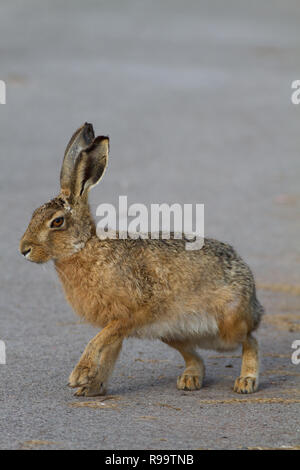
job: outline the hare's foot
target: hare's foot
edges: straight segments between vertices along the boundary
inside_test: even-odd
[[[205,372],[204,364],[202,359],[196,352],[193,346],[187,341],[175,341],[164,339],[163,340],[166,344],[180,352],[184,359],[186,364],[186,368],[181,376],[178,377],[177,384],[177,388],[180,390],[196,390],[200,389],[202,385]]]
[[[92,362],[91,360],[85,360],[81,359],[74,369],[70,375],[69,380],[69,387],[74,388],[84,386],[88,386],[92,385],[95,381],[96,376],[98,371],[97,364]]]
[[[252,393],[256,391],[258,387],[258,385],[257,381],[255,377],[238,377],[235,382],[234,387],[234,391],[238,393],[245,394],[247,394]]]
[[[177,384],[177,389],[182,390],[189,390],[187,391],[197,390],[201,388],[203,380],[203,376],[199,375],[199,373],[195,375],[191,372],[189,372],[185,371],[182,375],[178,377]]]
[[[106,387],[104,383],[92,383],[91,385],[87,386],[80,387],[75,393],[74,396],[78,396],[78,397],[82,396],[89,397],[102,396],[106,394]]]
[[[104,395],[106,391],[108,380],[113,370],[114,365],[116,361],[122,346],[122,340],[119,340],[103,348],[101,353],[90,351],[89,354],[84,354],[70,376],[69,381],[69,386],[73,388],[81,387],[75,394],[77,396],[93,396]]]
[[[259,366],[258,345],[256,339],[249,335],[243,344],[242,362],[241,375],[236,380],[234,386],[234,391],[238,393],[246,394],[255,392],[258,388],[259,376]]]

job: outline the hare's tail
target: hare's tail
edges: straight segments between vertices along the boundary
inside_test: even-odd
[[[262,317],[265,311],[264,308],[258,300],[256,296],[256,290],[254,286],[254,290],[252,300],[252,305],[253,325],[253,330],[256,330],[258,327],[260,323]]]

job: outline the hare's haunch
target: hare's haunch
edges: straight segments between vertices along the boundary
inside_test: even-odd
[[[53,259],[68,301],[80,316],[102,330],[89,342],[69,379],[70,386],[78,389],[76,395],[93,396],[105,393],[108,380],[125,338],[130,337],[159,339],[181,353],[186,363],[186,368],[177,381],[177,388],[187,390],[195,390],[201,387],[204,375],[204,363],[196,351],[197,347],[221,351],[233,350],[242,344],[243,352],[241,375],[235,382],[234,391],[241,393],[253,393],[258,387],[259,364],[257,343],[251,334],[258,326],[264,310],[256,298],[255,285],[251,271],[231,246],[212,239],[205,239],[203,249],[193,251],[185,250],[185,240],[113,239],[100,240],[97,236],[95,226],[88,204],[88,190],[100,181],[107,167],[109,147],[109,137],[95,137],[92,125],[86,123],[74,133],[66,149],[60,176],[61,190],[59,196],[35,210],[28,227],[20,243],[20,251],[28,260],[38,263],[43,263]]]

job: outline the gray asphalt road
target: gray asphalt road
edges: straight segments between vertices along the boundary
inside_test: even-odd
[[[0,448],[133,449],[186,449],[299,447],[300,366],[291,363],[291,343],[300,337],[299,277],[300,273],[299,228],[300,194],[299,190],[300,106],[291,105],[291,81],[300,78],[300,12],[297,0],[241,1],[91,1],[24,1],[9,0],[0,5],[0,78],[7,82],[7,105],[0,105],[1,184],[0,281],[0,338],[7,344],[7,365],[0,365]],[[258,293],[268,312],[258,334],[262,350],[261,390],[250,398],[233,394],[232,385],[239,373],[240,353],[223,355],[208,351],[204,352],[207,374],[202,390],[192,393],[176,391],[176,378],[182,369],[181,357],[160,343],[127,341],[112,378],[109,392],[116,398],[107,401],[76,399],[66,385],[68,376],[88,341],[97,332],[91,326],[81,324],[67,305],[51,264],[44,267],[28,264],[18,253],[18,241],[26,227],[33,209],[57,193],[59,169],[65,145],[73,131],[86,120],[94,123],[96,130],[111,137],[110,167],[103,181],[92,193],[93,211],[100,202],[116,203],[119,194],[126,194],[130,203],[172,202],[205,204],[205,234],[232,243],[253,268],[259,287]]]

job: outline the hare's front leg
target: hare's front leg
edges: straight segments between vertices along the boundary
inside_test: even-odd
[[[90,397],[94,396],[105,395],[107,390],[107,386],[108,380],[113,371],[115,363],[116,362],[122,347],[122,340],[119,340],[114,343],[105,347],[104,348],[100,356],[98,371],[95,377],[92,382],[87,385],[81,387],[75,392],[74,396],[85,396]]]
[[[249,335],[243,344],[242,361],[241,375],[236,380],[234,386],[234,391],[238,393],[246,394],[255,392],[258,388],[259,372],[259,357],[258,344],[255,338]]]
[[[182,375],[178,377],[177,384],[177,388],[180,390],[190,390],[188,391],[196,390],[201,388],[205,372],[205,367],[202,358],[198,355],[193,347],[187,342],[175,341],[171,341],[163,339],[163,341],[171,347],[179,351],[183,357],[186,363],[186,367]]]
[[[85,389],[80,389],[79,394],[95,393],[102,394],[105,390],[107,380],[112,370],[121,348],[124,335],[124,328],[117,322],[113,322],[108,325],[89,342],[82,355],[78,363],[69,378],[69,386],[73,388],[84,387]]]

